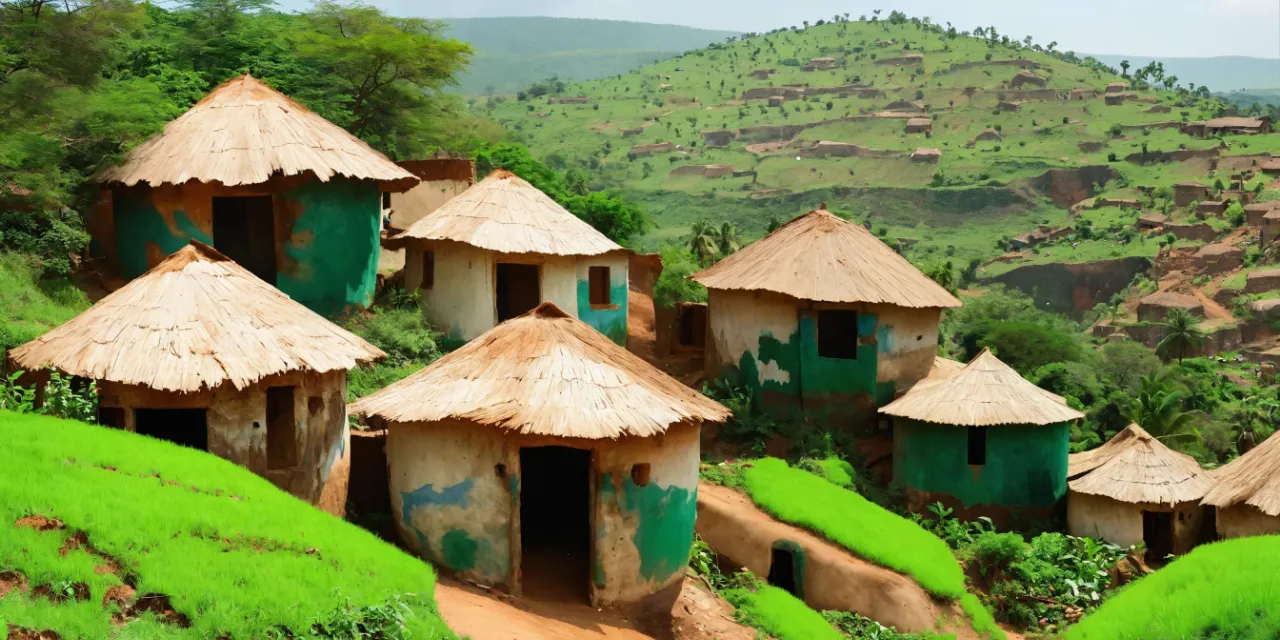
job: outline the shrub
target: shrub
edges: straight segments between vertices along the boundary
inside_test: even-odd
[[[1015,533],[996,533],[991,530],[978,536],[972,547],[972,554],[981,574],[988,577],[1005,571],[1022,555],[1025,544],[1021,536]]]

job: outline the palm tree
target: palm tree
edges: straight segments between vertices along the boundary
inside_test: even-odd
[[[1180,365],[1189,349],[1194,349],[1201,345],[1205,334],[1199,327],[1200,319],[1193,316],[1184,309],[1175,308],[1169,310],[1162,325],[1166,328],[1165,335],[1157,345],[1156,352],[1167,357],[1175,353]]]
[[[727,256],[735,252],[741,248],[737,230],[733,222],[724,222],[721,226],[719,233],[716,239],[717,243],[717,248],[722,256]]]
[[[717,232],[711,224],[706,219],[695,222],[691,227],[691,237],[689,248],[697,260],[699,264],[705,266],[711,262],[717,251]]]
[[[1140,392],[1127,407],[1121,409],[1122,415],[1127,419],[1141,426],[1156,439],[1201,438],[1199,433],[1190,422],[1200,414],[1196,411],[1184,411],[1184,402],[1186,394],[1168,389],[1165,382],[1157,375],[1142,377]]]

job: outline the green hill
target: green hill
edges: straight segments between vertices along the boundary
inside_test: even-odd
[[[61,640],[309,637],[314,638],[361,637],[431,639],[455,638],[435,612],[433,569],[365,531],[310,507],[240,467],[210,455],[117,430],[25,414],[0,413],[0,468],[5,470],[0,487],[0,625],[16,638],[14,627],[55,632]]]
[[[512,94],[536,81],[555,76],[567,81],[590,80],[625,73],[639,66],[679,55],[683,52],[736,36],[736,32],[707,30],[681,26],[606,20],[540,17],[512,17],[506,18],[448,19],[449,35],[471,43],[476,52],[468,71],[460,77],[464,94]]]
[[[915,243],[914,254],[977,258],[999,253],[999,239],[1046,225],[1068,224],[1068,206],[1091,195],[1098,182],[1110,182],[1110,189],[1203,177],[1208,166],[1174,163],[1137,165],[1123,160],[1132,153],[1215,148],[1220,140],[1192,138],[1157,123],[1212,117],[1219,103],[1187,91],[1139,91],[1119,106],[1106,106],[1101,95],[1084,100],[1057,99],[1077,87],[1100,91],[1120,78],[1107,71],[1021,44],[949,33],[933,24],[834,22],[795,31],[788,30],[715,45],[614,78],[571,84],[558,96],[481,103],[477,108],[512,131],[553,167],[586,170],[591,186],[618,188],[646,206],[659,225],[640,245],[650,247],[681,237],[695,220],[734,221],[748,239],[762,235],[772,220],[785,220],[824,202],[837,212],[865,221],[884,236]],[[906,132],[906,113],[886,114],[891,105],[913,111],[919,101],[932,119],[932,134]],[[1054,97],[1009,91],[1021,66]],[[1101,254],[1155,254],[1155,243],[1099,248],[1085,243],[1081,251]],[[937,163],[912,161],[917,148],[938,148],[943,154]],[[1268,140],[1241,140],[1230,153],[1257,153]],[[885,61],[917,54],[924,56],[920,66],[896,65]],[[806,70],[811,59],[834,57],[834,68]],[[650,153],[635,147],[666,142],[679,146]],[[781,106],[768,106],[770,94],[787,96]],[[556,103],[559,98],[581,96],[587,103]],[[815,146],[820,140],[846,144]]]

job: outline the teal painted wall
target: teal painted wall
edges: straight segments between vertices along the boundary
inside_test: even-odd
[[[465,574],[488,584],[505,584],[509,580],[511,565],[507,541],[509,530],[505,521],[509,508],[506,500],[499,504],[478,495],[476,486],[496,482],[490,478],[469,478],[450,486],[438,487],[428,484],[400,494],[402,509],[400,515],[402,524],[416,536],[424,556],[432,562],[456,573]],[[425,512],[437,527],[437,531],[425,530],[415,525],[414,518]],[[485,526],[485,521],[496,521],[502,524]],[[512,476],[511,487],[519,486]],[[487,517],[496,512],[501,518]]]
[[[366,307],[373,302],[379,252],[380,192],[376,182],[334,179],[325,184],[315,179],[276,198],[300,204],[301,213],[293,223],[290,242],[285,245],[284,254],[295,266],[278,274],[277,285],[281,291],[319,313],[330,315],[339,313],[349,306]]]
[[[145,199],[146,189],[119,189],[113,195],[113,214],[119,264],[122,276],[131,279],[141,275],[148,270],[147,243],[154,243],[165,256],[172,254],[188,244],[191,237],[211,245],[212,241],[209,235],[197,228],[182,210],[174,213],[174,222],[180,235],[175,235],[157,208]]]
[[[894,423],[894,481],[919,491],[952,495],[966,506],[995,505],[1013,507],[1051,507],[1066,494],[1069,425],[989,427],[985,465],[973,467],[967,464],[968,428],[927,423],[899,419]]]
[[[616,343],[625,346],[627,337],[627,323],[629,286],[625,280],[618,282],[616,278],[612,278],[610,285],[611,308],[591,309],[588,280],[577,280],[577,302],[579,319],[595,328]]]
[[[689,551],[693,541],[696,512],[696,486],[688,489],[673,485],[664,487],[653,481],[643,487],[637,486],[628,474],[620,483],[609,472],[598,477],[598,496],[602,509],[615,512],[625,518],[634,518],[637,522],[633,540],[639,555],[639,575],[632,578],[661,583],[681,571],[687,563]],[[594,560],[594,578],[597,586],[604,587],[611,577],[604,568],[601,559]],[[595,532],[598,541],[605,542],[609,533],[602,527]],[[597,550],[606,545],[597,543]]]

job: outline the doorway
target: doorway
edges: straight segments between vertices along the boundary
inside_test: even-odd
[[[524,314],[538,306],[541,301],[539,270],[539,265],[504,263],[498,263],[496,277],[496,306],[499,323]]]
[[[520,453],[520,494],[521,578],[524,595],[539,600],[570,602],[589,602],[591,540],[590,523],[590,503],[591,451],[549,445],[545,447],[521,448]]]
[[[705,339],[707,319],[707,305],[683,303],[678,306],[679,317],[678,322],[678,346],[689,347],[700,349],[705,348]]]
[[[135,433],[171,442],[183,446],[203,451],[208,451],[208,438],[207,415],[205,409],[134,409]]]
[[[272,196],[252,196],[248,197],[213,197],[213,242],[216,249],[242,266],[259,278],[271,284],[276,285],[275,240]]]
[[[1143,540],[1147,548],[1145,558],[1148,564],[1164,564],[1167,556],[1172,553],[1173,531],[1173,512],[1156,512],[1143,510]]]
[[[797,576],[797,569],[798,565],[796,555],[799,550],[796,546],[783,542],[775,543],[771,551],[771,562],[767,578],[767,583],[785,591],[797,597],[802,597]]]

